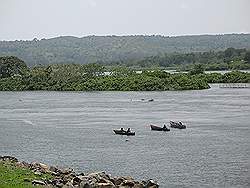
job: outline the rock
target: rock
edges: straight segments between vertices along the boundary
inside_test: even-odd
[[[59,171],[58,168],[54,167],[55,166],[50,166],[49,169],[50,172],[54,172],[57,173]]]
[[[82,180],[80,177],[74,177],[71,181],[72,184],[75,185],[80,185],[80,184]]]
[[[135,180],[130,176],[126,176],[122,178],[126,179],[124,180]]]
[[[47,188],[52,188],[56,187],[61,188],[158,188],[159,186],[155,181],[151,180],[139,182],[134,180],[131,176],[123,177],[114,177],[104,172],[98,172],[87,174],[81,173],[77,175],[72,168],[61,169],[56,167],[47,165],[42,163],[34,162],[30,164],[25,162],[18,162],[17,158],[9,156],[0,156],[0,161],[4,161],[11,162],[15,163],[16,166],[22,168],[27,168],[33,171],[37,175],[41,175],[44,173],[49,173],[55,178],[51,180],[45,179],[38,180],[34,180],[26,178],[23,180],[26,182],[30,182],[34,185],[41,185]]]
[[[113,177],[115,178],[111,178],[111,180],[113,183],[113,184],[117,186],[121,184],[124,180],[124,178],[120,177]]]
[[[55,187],[60,188],[61,188],[65,185],[63,183],[59,183],[55,185],[57,186]]]
[[[46,185],[45,182],[44,182],[40,180],[33,180],[32,183],[34,185]]]
[[[87,182],[83,181],[82,183],[81,181],[79,188],[91,188],[90,184]]]
[[[18,159],[14,157],[10,156],[0,156],[0,161],[3,161],[14,162],[14,163],[18,162]]]
[[[66,182],[61,179],[53,179],[51,182],[52,185],[57,186],[66,184],[68,182]]]
[[[42,173],[38,171],[35,171],[34,174],[40,176],[42,175]]]
[[[71,182],[67,182],[65,185],[64,184],[62,188],[74,188],[74,186]]]
[[[148,180],[145,185],[145,188],[158,188],[159,186],[160,185],[156,182],[152,180]]]
[[[49,171],[49,166],[42,163],[40,163],[34,162],[29,165],[32,167],[29,167],[35,171],[38,171],[42,173],[46,173],[51,171]]]
[[[51,175],[56,176],[60,176],[60,173],[58,172],[52,172]]]
[[[80,176],[84,176],[85,175],[82,171],[79,175]]]
[[[75,177],[79,178],[81,181],[88,181],[92,178],[88,176],[84,176],[80,175]]]
[[[138,182],[139,183],[137,183],[132,187],[135,188],[144,188],[144,185],[143,184]]]
[[[73,172],[73,169],[71,168],[68,168],[64,169],[60,169],[60,173],[65,175],[69,174]]]
[[[115,188],[115,185],[111,182],[107,182],[109,183],[96,183],[98,184],[94,187],[97,188]]]
[[[68,182],[69,182],[77,176],[74,174],[69,174],[65,175],[61,174],[62,175],[58,176],[57,177],[62,179],[63,181]]]
[[[121,185],[122,186],[126,186],[133,187],[135,184],[136,183],[132,180],[124,180]]]
[[[16,165],[17,167],[24,168],[30,168],[30,164],[23,161],[24,162],[17,162]]]
[[[96,178],[98,182],[101,178],[102,179],[110,180],[110,176],[104,172],[98,172],[94,173],[91,173],[87,175],[87,176]]]

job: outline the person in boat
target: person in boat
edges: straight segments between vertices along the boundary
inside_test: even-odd
[[[164,123],[163,129],[166,129],[167,128],[165,124]]]
[[[120,131],[125,132],[123,128],[120,129],[122,130]]]
[[[179,124],[182,125],[182,123],[183,122],[179,121]]]
[[[127,133],[130,133],[131,132],[130,128],[128,128]]]

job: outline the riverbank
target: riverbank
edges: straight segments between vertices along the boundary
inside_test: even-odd
[[[160,186],[152,180],[142,181],[140,182],[135,180],[131,177],[118,177],[116,176],[112,177],[111,175],[104,172],[96,172],[88,174],[82,173],[77,174],[73,169],[69,168],[65,169],[47,165],[42,163],[36,162],[30,163],[24,162],[20,162],[17,158],[10,156],[0,156],[0,187],[14,187],[12,188],[19,187],[17,188],[31,187],[35,185],[42,187],[46,187],[79,188],[156,188]]]
[[[69,64],[38,66],[30,68],[21,60],[15,57],[2,57],[0,65],[0,91],[27,91],[38,90],[61,91],[157,91],[180,90],[198,90],[210,88],[208,83],[250,83],[250,73],[241,72],[237,71],[223,74],[217,73],[205,74],[201,66],[197,65],[193,70],[188,73],[180,73],[172,74],[159,69],[151,70],[144,70],[139,73],[132,69],[125,67],[116,66],[106,75],[104,66],[97,64],[89,64],[83,65]]]

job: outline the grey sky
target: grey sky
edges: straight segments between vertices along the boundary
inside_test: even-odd
[[[88,35],[126,35],[145,34],[150,35],[154,34],[167,35],[215,34],[218,33],[250,33],[250,0],[0,0],[0,40],[31,39],[36,37],[40,39],[68,35],[81,37]]]

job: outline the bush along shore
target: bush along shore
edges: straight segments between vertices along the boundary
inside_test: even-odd
[[[206,89],[210,86],[202,79],[196,79],[195,76],[187,74],[176,74],[172,75],[160,70],[153,70],[155,71],[146,70],[141,73],[137,73],[133,70],[125,67],[114,67],[112,70],[106,71],[105,67],[98,64],[77,65],[73,64],[58,65],[38,66],[29,69],[23,61],[15,57],[2,57],[0,60],[0,91],[12,91],[35,90],[73,91],[156,91],[175,90]]]
[[[10,156],[0,156],[0,187],[10,187],[14,188],[16,187],[20,188],[31,187],[36,186],[50,188],[48,187],[67,188],[158,188],[159,186],[156,182],[152,180],[142,181],[140,182],[135,180],[131,177],[112,176],[104,172],[96,172],[87,174],[83,173],[77,174],[74,170],[70,168],[64,169],[36,162],[30,163],[24,162],[20,162],[17,158]]]
[[[15,57],[0,57],[0,91],[13,91],[36,90],[70,91],[156,91],[179,90],[191,90],[208,89],[209,87],[208,83],[250,83],[250,73],[239,72],[237,71],[224,74],[212,73],[214,74],[205,74],[202,65],[198,64],[188,73],[181,73],[171,74],[161,70],[144,70],[139,73],[126,67],[114,67],[110,70],[106,71],[105,67],[98,64],[92,64],[80,65],[72,64],[58,65],[38,66],[31,68],[27,67],[23,61]]]

